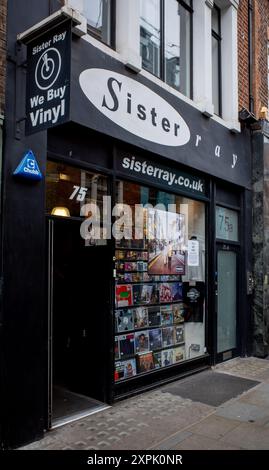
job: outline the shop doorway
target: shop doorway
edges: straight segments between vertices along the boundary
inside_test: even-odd
[[[225,246],[226,249],[219,247],[217,251],[217,288],[216,292],[217,300],[217,360],[219,362],[230,359],[238,355],[238,300],[238,255],[237,250],[229,246]]]
[[[109,401],[109,388],[111,381],[109,376],[110,366],[110,339],[109,335],[111,331],[110,294],[110,249],[108,245],[98,246],[85,246],[85,242],[80,235],[80,221],[69,219],[54,218],[48,220],[49,256],[49,371],[49,427],[83,416],[104,408]]]

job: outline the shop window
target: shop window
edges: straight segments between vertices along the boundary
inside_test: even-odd
[[[102,216],[103,200],[103,196],[108,195],[108,185],[107,178],[102,175],[82,170],[65,164],[47,161],[46,186],[46,214],[51,215],[65,217],[80,217],[82,208],[85,204],[96,203],[100,209],[101,216]]]
[[[191,61],[192,19],[192,0],[183,1],[173,0],[140,0],[140,48],[143,68],[155,75],[159,77],[171,86],[187,96],[191,97]]]
[[[112,23],[114,15],[114,0],[84,0],[84,6],[83,13],[87,19],[89,32],[103,42],[108,45],[113,46],[112,29]]]
[[[143,374],[163,368],[177,366],[184,361],[204,355],[205,345],[205,204],[194,200],[125,181],[117,181],[117,203],[131,206],[132,236],[116,240],[115,329],[115,383]],[[143,230],[137,232],[143,235],[139,239],[135,239],[137,224],[135,206],[140,205],[142,211],[140,221]]]
[[[222,115],[221,109],[222,105],[221,100],[221,11],[215,4],[212,11],[212,99],[214,107],[214,113],[220,116]]]

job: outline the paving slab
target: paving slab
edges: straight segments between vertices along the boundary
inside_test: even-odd
[[[262,384],[255,389],[254,391],[250,392],[249,392],[240,398],[240,402],[248,403],[265,408],[269,411],[269,384],[265,383],[267,384]]]
[[[269,409],[243,402],[239,400],[237,402],[219,407],[216,413],[217,416],[221,416],[225,418],[239,421],[244,422],[256,422],[257,424],[261,424],[265,422],[269,419]]]
[[[247,423],[243,423],[220,439],[220,442],[231,445],[240,447],[247,450],[269,450],[269,429],[253,424]]]
[[[216,439],[219,439],[235,428],[241,424],[237,421],[239,420],[227,419],[221,416],[217,416],[214,414],[199,422],[199,423],[189,427],[188,430],[189,432],[200,435]]]
[[[221,442],[218,440],[211,438],[193,434],[193,435],[184,440],[172,450],[240,450],[241,448],[225,442]]]

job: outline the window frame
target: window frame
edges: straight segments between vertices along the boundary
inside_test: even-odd
[[[90,25],[88,21],[88,18],[86,16],[87,24],[87,30],[88,34],[107,46],[114,50],[115,50],[116,44],[116,0],[109,0],[111,1],[110,24],[110,43],[103,41],[97,33],[95,28]]]
[[[221,20],[221,8],[220,8],[214,3],[213,9],[212,10],[212,14],[214,9],[218,14],[218,25],[219,33],[215,32],[213,28],[213,24],[212,23],[211,34],[211,38],[216,40],[218,44],[218,78],[219,76],[218,85],[218,91],[219,109],[219,113],[215,112],[215,108],[213,113],[221,118],[222,118],[222,45],[221,47],[222,41]],[[212,102],[214,106],[213,99],[213,79],[212,81]],[[213,75],[213,50],[212,52],[212,77]]]
[[[190,91],[189,96],[184,94],[181,90],[173,86],[166,82],[166,78],[165,55],[165,0],[160,0],[160,46],[159,53],[160,69],[160,73],[161,74],[157,75],[143,68],[143,63],[142,68],[166,83],[174,89],[181,93],[188,98],[193,99],[193,15],[194,11],[193,6],[193,0],[189,0],[190,5],[183,0],[176,0],[186,11],[190,13],[190,58],[189,56],[190,64],[190,78],[189,89]],[[141,39],[141,33],[140,36]]]

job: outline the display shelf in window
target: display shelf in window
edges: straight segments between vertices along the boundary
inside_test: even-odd
[[[127,250],[116,250],[116,255],[115,255],[117,260],[130,261],[148,261],[148,253],[147,251]]]

